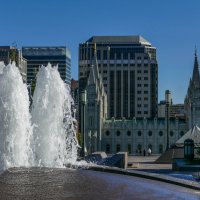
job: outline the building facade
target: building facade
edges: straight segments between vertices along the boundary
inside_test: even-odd
[[[82,138],[84,139],[84,145],[87,152],[90,153],[97,151],[101,151],[102,149],[102,135],[103,123],[107,117],[107,95],[104,89],[104,88],[101,75],[99,73],[97,58],[96,44],[94,46],[93,53],[94,51],[93,61],[90,68],[89,76],[87,82],[86,91],[86,99],[84,107],[82,107],[82,111],[85,109],[82,119],[81,119],[84,124],[81,129],[81,133],[83,134]]]
[[[171,93],[169,90],[170,94],[168,95],[170,95],[169,112],[169,117],[172,118],[185,118],[185,113],[184,104],[173,104],[172,97],[171,98]],[[166,116],[166,102],[167,101],[163,100],[158,104],[158,116],[156,117],[161,118],[165,118]]]
[[[60,46],[56,47],[22,47],[22,51],[23,57],[27,59],[27,83],[30,84],[35,81],[36,75],[39,68],[42,65],[46,66],[49,62],[50,63],[54,66],[58,65],[58,70],[63,81],[70,85],[71,83],[71,55],[70,51],[66,47]]]
[[[186,126],[185,119],[177,118],[169,118],[167,121],[167,117],[161,118],[145,118],[147,117],[139,118],[133,117],[132,119],[128,119],[124,118],[120,119],[113,118],[107,118],[107,96],[105,91],[103,82],[102,77],[102,73],[99,73],[98,63],[97,58],[97,52],[95,49],[94,53],[94,57],[90,69],[86,87],[83,99],[81,94],[81,130],[82,136],[84,143],[84,151],[89,154],[98,151],[104,151],[109,154],[113,154],[122,151],[126,151],[130,154],[134,154],[142,152],[151,148],[153,154],[159,154],[163,153],[166,149],[168,145],[172,145],[181,137],[185,134],[186,130]]]
[[[158,91],[157,87],[158,83],[158,68],[156,56],[156,48],[151,45],[147,40],[140,36],[94,36],[84,43],[79,45],[79,92],[83,91],[86,87],[90,71],[90,67],[92,63],[93,55],[92,47],[96,42],[97,52],[97,57],[99,69],[99,73],[101,74],[104,87],[107,94],[108,102],[108,118],[114,117],[121,120],[124,116],[127,119],[131,119],[134,117],[157,117],[157,105]]]
[[[190,79],[188,88],[184,103],[186,112],[187,122],[188,126],[188,130],[194,126],[195,125],[196,125],[200,126],[200,83],[199,68],[197,55],[196,48],[195,51],[195,55],[193,71],[192,78]]]
[[[126,151],[130,154],[135,154],[141,151],[151,149],[153,154],[159,154],[163,153],[166,149],[167,141],[167,122],[166,118],[137,118],[130,120],[115,120],[114,118],[110,120],[105,120],[103,124],[102,137],[102,149],[109,154],[113,154],[122,151]],[[185,134],[187,130],[185,120],[176,118],[172,118],[174,119],[170,119],[169,124],[170,129],[169,132],[169,142],[170,146],[174,144],[177,140]]]
[[[17,49],[17,47],[13,46],[0,46],[0,61],[3,61],[6,65],[10,62],[15,62],[17,67],[18,67],[21,74],[24,82],[26,82],[27,76],[27,63],[26,59],[22,56],[22,54],[21,50]]]

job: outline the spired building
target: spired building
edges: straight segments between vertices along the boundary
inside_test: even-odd
[[[46,66],[49,62],[50,63],[54,66],[54,65],[58,65],[58,70],[63,81],[70,85],[71,83],[71,55],[70,50],[63,46],[60,46],[56,47],[22,47],[22,51],[23,57],[27,59],[27,83],[30,84],[35,81],[36,75],[39,68],[42,65]]]
[[[18,67],[21,74],[24,82],[26,82],[27,76],[27,63],[26,59],[22,56],[22,54],[21,50],[18,49],[14,46],[0,46],[0,61],[2,61],[7,65],[10,61],[13,62],[13,61],[15,62],[17,67]]]
[[[131,119],[134,117],[156,117],[157,113],[157,105],[158,91],[157,87],[158,83],[158,68],[156,56],[156,48],[151,45],[147,40],[140,36],[93,36],[84,43],[79,45],[79,93],[85,90],[90,72],[94,54],[92,50],[94,43],[96,43],[99,74],[101,74],[103,84],[108,100],[108,118],[123,119],[121,118]]]
[[[86,91],[86,95],[85,116],[85,147],[87,151],[87,152],[91,153],[97,151],[101,151],[102,135],[103,122],[104,122],[107,116],[107,96],[105,91],[104,88],[101,75],[99,73],[97,58],[96,45],[94,45],[94,51],[93,49],[94,54],[94,58],[92,63],[91,63],[88,80],[87,79]]]
[[[185,99],[185,103],[184,101],[185,106],[187,121],[188,129],[192,128],[195,124],[196,125],[200,126],[200,84],[199,67],[198,62],[196,48],[195,51],[195,55],[193,72],[192,77],[189,82],[189,84],[187,92]]]
[[[111,118],[107,116],[107,98],[104,80],[103,82],[104,73],[99,73],[100,70],[98,56],[98,46],[94,45],[96,47],[91,49],[93,57],[93,59],[90,63],[90,68],[88,76],[86,80],[85,92],[81,92],[80,105],[81,110],[79,110],[81,115],[81,121],[79,121],[82,135],[82,146],[87,153],[92,153],[96,151],[104,151],[109,154],[113,154],[122,151],[126,151],[130,154],[141,153],[149,148],[151,148],[153,154],[159,154],[164,152],[167,147],[167,142],[169,138],[169,145],[173,145],[179,138],[183,136],[186,131],[186,124],[184,118],[170,117],[168,121],[165,115],[163,118],[151,117],[134,117],[131,119],[127,119],[124,117],[121,119]],[[83,88],[81,84],[79,88]],[[81,79],[84,83],[83,79]]]

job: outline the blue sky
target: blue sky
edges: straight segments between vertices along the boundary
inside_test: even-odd
[[[166,89],[171,90],[174,103],[182,103],[185,97],[190,77],[192,76],[192,72],[194,59],[194,49],[196,44],[200,56],[200,0],[170,0],[166,1],[156,0],[98,0],[32,0],[0,0],[0,45],[12,45],[13,41],[17,43],[18,47],[34,45],[65,45],[71,49],[72,57],[72,77],[78,79],[78,44],[83,42],[94,35],[141,35],[152,43],[157,49],[157,58],[159,66],[159,100],[164,99],[164,93]]]

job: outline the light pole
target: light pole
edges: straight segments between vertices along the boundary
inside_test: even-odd
[[[85,136],[86,138],[85,131],[85,113],[86,97],[86,92],[85,90],[81,92],[81,124],[82,140],[82,146],[81,144],[82,148],[82,156],[85,157]]]
[[[171,94],[169,90],[166,90],[165,95],[166,110],[166,116],[167,128],[166,126],[167,130],[167,135],[166,148],[166,152],[169,148],[169,116],[170,110],[169,110],[171,98]]]

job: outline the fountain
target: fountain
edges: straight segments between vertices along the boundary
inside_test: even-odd
[[[33,98],[33,102],[30,116],[29,109],[29,99],[27,87],[23,82],[19,71],[14,62],[6,66],[0,62],[0,128],[1,126],[0,133],[1,142],[0,149],[0,171],[13,167],[35,167],[33,166],[59,168],[71,162],[75,162],[77,158],[76,148],[77,146],[77,142],[75,133],[75,121],[71,114],[71,104],[73,101],[70,95],[70,90],[62,80],[56,67],[51,67],[50,63],[47,67],[42,66],[37,75],[37,82]]]
[[[64,83],[60,77],[56,67],[51,67],[50,63],[47,67],[42,66],[37,75],[37,81],[30,113],[29,97],[26,84],[23,83],[22,78],[17,67],[13,63],[6,66],[0,62],[0,172],[5,172],[0,175],[0,199],[100,199],[131,199],[133,196],[136,199],[162,199],[195,199],[200,196],[184,189],[155,182],[137,178],[126,176],[82,170],[77,170],[65,168],[65,165],[76,163],[77,153],[77,141],[75,135],[75,122],[72,116],[71,109],[71,105],[72,101],[69,88]]]
[[[29,98],[26,85],[23,82],[19,71],[16,67],[14,63],[5,67],[1,62],[0,67],[0,128],[0,171],[4,170],[13,166],[18,167],[22,166],[29,167],[30,161],[32,158],[32,152],[30,146],[30,138],[32,130],[30,119],[31,117],[29,113]]]
[[[36,86],[33,97],[32,111],[31,112],[32,118],[32,122],[34,125],[32,141],[33,153],[35,157],[35,162],[36,166],[55,167],[63,167],[63,164],[70,162],[75,162],[77,157],[76,144],[77,144],[75,132],[74,121],[71,114],[71,106],[72,100],[69,89],[64,83],[60,77],[59,73],[56,67],[52,68],[50,64],[46,67],[42,66],[39,71],[37,75],[37,81]]]

